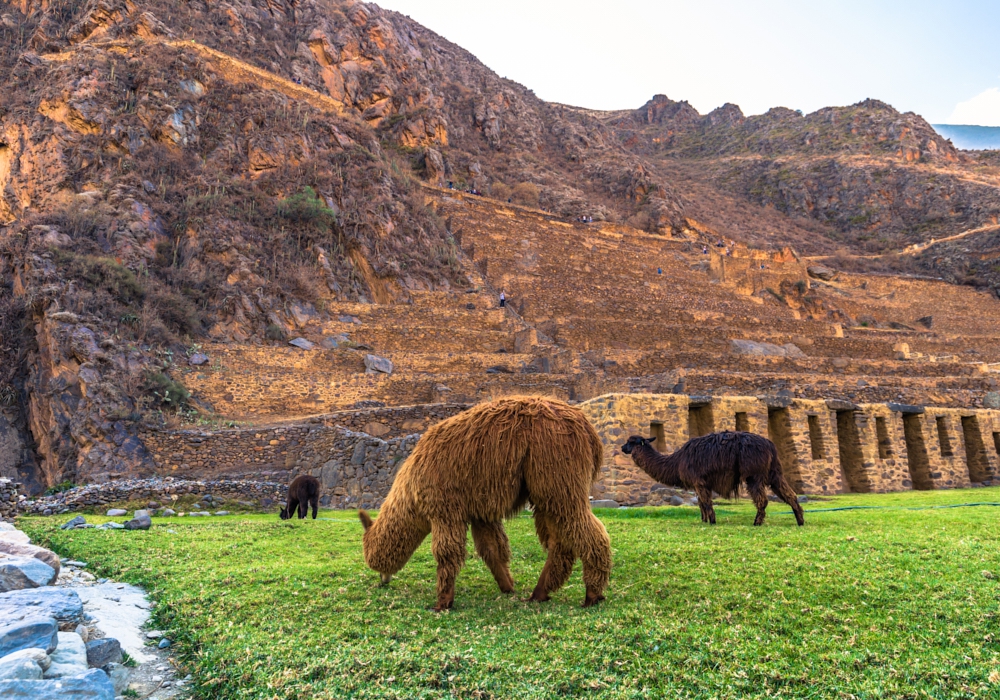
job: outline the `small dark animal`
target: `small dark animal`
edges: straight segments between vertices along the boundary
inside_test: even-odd
[[[299,519],[305,519],[310,505],[312,509],[312,518],[316,519],[318,506],[320,486],[319,482],[315,477],[307,475],[300,475],[293,480],[289,487],[286,506],[280,510],[280,519],[285,520],[292,518],[297,508]]]
[[[659,453],[652,445],[655,439],[632,435],[622,447],[622,452],[631,456],[635,464],[654,479],[668,486],[692,489],[697,493],[703,522],[717,523],[711,497],[713,491],[725,498],[738,497],[740,484],[744,482],[757,510],[754,526],[762,525],[768,501],[766,491],[767,486],[793,509],[798,525],[804,525],[803,512],[794,491],[784,477],[775,445],[771,440],[752,433],[725,431],[690,439],[674,453],[667,455]]]

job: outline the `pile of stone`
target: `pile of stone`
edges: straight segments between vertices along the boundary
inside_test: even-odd
[[[19,495],[19,485],[7,478],[0,477],[0,521],[5,521],[12,522],[17,512],[17,504],[21,498]]]
[[[26,534],[5,523],[0,523],[0,698],[90,698],[96,700],[112,700],[127,687],[129,671],[123,664],[122,646],[118,640],[104,635],[84,613],[84,602],[75,590],[53,586],[64,564],[76,571],[83,562],[63,562],[51,551],[31,544]]]
[[[22,499],[19,504],[19,511],[33,514],[48,515],[64,513],[79,509],[132,500],[171,500],[171,496],[211,494],[245,503],[265,505],[284,500],[287,489],[287,484],[265,481],[239,480],[188,480],[167,478],[160,478],[117,480],[105,483],[75,487],[64,492],[34,499]]]

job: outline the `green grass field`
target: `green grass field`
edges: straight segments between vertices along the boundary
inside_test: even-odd
[[[703,526],[695,507],[599,511],[611,537],[615,559],[607,601],[594,609],[579,609],[584,593],[578,564],[569,584],[544,605],[525,603],[544,561],[529,516],[508,523],[518,597],[501,596],[485,566],[471,555],[458,581],[455,610],[441,615],[426,610],[434,601],[435,569],[428,540],[386,589],[361,560],[361,526],[353,512],[323,512],[319,521],[279,521],[276,515],[159,519],[149,532],[57,530],[67,518],[23,518],[20,526],[61,554],[88,561],[94,573],[146,586],[156,600],[156,624],[174,639],[178,658],[194,674],[199,695],[208,698],[707,698],[1000,698],[1000,507],[971,507],[913,510],[909,508],[1000,500],[1000,488],[842,497],[806,504],[806,527],[797,529],[786,505],[771,504],[765,526],[752,529],[752,507],[747,502],[717,506],[719,525]],[[878,509],[815,512],[841,506],[882,506]]]

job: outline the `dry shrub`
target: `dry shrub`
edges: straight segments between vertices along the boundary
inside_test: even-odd
[[[512,196],[515,203],[525,206],[537,208],[539,205],[539,192],[538,188],[535,184],[527,182],[523,182],[516,185],[512,191]]]
[[[506,200],[512,196],[513,190],[511,187],[502,182],[493,182],[490,188],[490,192],[491,196],[499,200]]]

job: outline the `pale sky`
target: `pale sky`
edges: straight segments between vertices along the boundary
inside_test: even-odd
[[[729,101],[740,105],[746,114],[759,114],[776,105],[810,112],[824,106],[852,104],[868,97],[880,99],[903,111],[915,111],[934,123],[1000,125],[1000,0],[617,0],[508,0],[490,2],[453,0],[381,0],[375,4],[403,13],[474,54],[493,70],[534,90],[541,99],[597,109],[637,108],[657,93],[689,102],[703,114]]]

